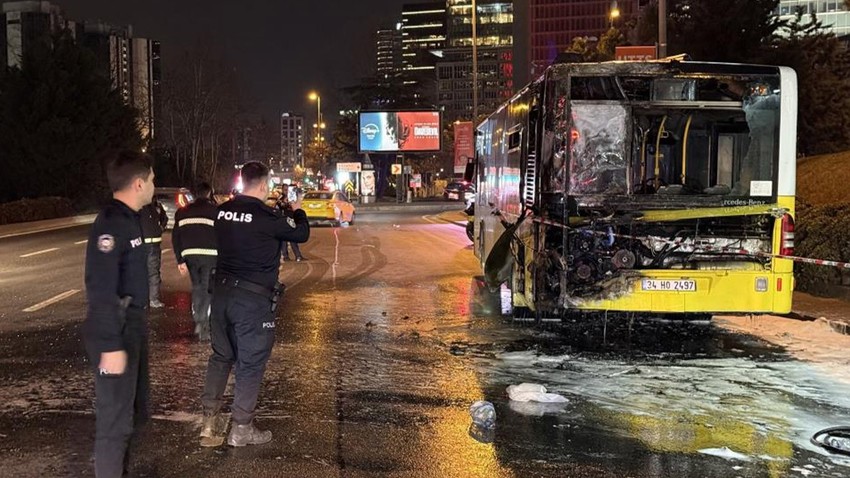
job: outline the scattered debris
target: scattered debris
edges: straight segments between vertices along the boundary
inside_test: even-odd
[[[712,448],[702,449],[698,450],[698,453],[722,458],[730,460],[746,461],[751,461],[751,458],[748,456],[734,451],[727,447],[723,447],[721,448]]]
[[[528,383],[524,383],[519,385],[511,385],[507,387],[507,391],[508,395],[512,401],[527,402],[556,403],[565,403],[569,400],[559,394],[547,393],[547,389],[543,385]]]

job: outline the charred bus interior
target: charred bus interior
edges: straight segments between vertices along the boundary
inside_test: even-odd
[[[529,235],[534,257],[518,257],[511,286],[521,293],[532,286],[537,308],[556,313],[592,301],[617,298],[629,293],[635,281],[646,270],[720,270],[759,271],[770,270],[773,232],[777,221],[792,220],[776,207],[779,139],[779,75],[775,69],[741,75],[733,71],[711,75],[690,73],[673,64],[653,64],[644,71],[622,73],[622,66],[599,64],[597,71],[551,70],[548,79],[532,86],[520,100],[531,106],[525,117],[530,140],[520,156],[528,159],[521,166],[521,201],[531,212]],[[507,135],[507,151],[516,151]]]

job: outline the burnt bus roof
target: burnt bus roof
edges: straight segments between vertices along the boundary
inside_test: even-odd
[[[778,75],[780,66],[686,61],[655,60],[642,62],[624,61],[615,61],[596,63],[574,63],[556,64],[547,68],[547,73],[555,78],[580,75],[639,75],[644,74],[648,76],[704,73],[724,75]]]

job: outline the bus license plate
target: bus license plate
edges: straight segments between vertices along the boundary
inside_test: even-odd
[[[669,291],[692,292],[696,292],[696,282],[693,280],[670,280],[648,279],[642,279],[642,291]]]

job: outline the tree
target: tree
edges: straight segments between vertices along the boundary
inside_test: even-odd
[[[110,79],[99,75],[94,54],[77,44],[67,30],[34,43],[25,51],[20,68],[11,68],[0,76],[0,193],[0,201],[42,196],[62,196],[74,199],[83,206],[95,204],[108,193],[105,175],[105,163],[113,152],[124,149],[140,149],[142,145],[134,110],[123,103],[122,98],[112,88]]]
[[[850,149],[850,131],[846,127],[850,122],[850,53],[845,45],[830,32],[826,31],[815,15],[806,24],[802,20],[802,12],[798,10],[795,19],[783,26],[783,35],[778,35],[761,56],[766,63],[790,66],[798,73],[798,153],[805,155],[814,155],[846,150]]]
[[[764,44],[770,43],[776,31],[784,23],[774,14],[780,0],[668,0],[668,54],[688,53],[695,61],[716,61],[750,63]],[[653,2],[644,12],[636,28],[639,41],[650,44],[657,41],[658,15],[657,2]]]
[[[253,126],[245,118],[244,100],[240,95],[239,83],[235,70],[222,58],[215,56],[212,48],[199,46],[185,53],[168,69],[163,89],[163,111],[160,129],[163,145],[167,149],[181,183],[190,185],[202,179],[217,178],[228,163],[232,165],[240,133]]]
[[[575,37],[570,46],[566,51],[572,53],[578,53],[581,57],[582,61],[589,62],[594,62],[609,61],[614,59],[616,47],[625,43],[626,39],[625,34],[619,29],[615,27],[610,27],[598,40],[594,37]]]

